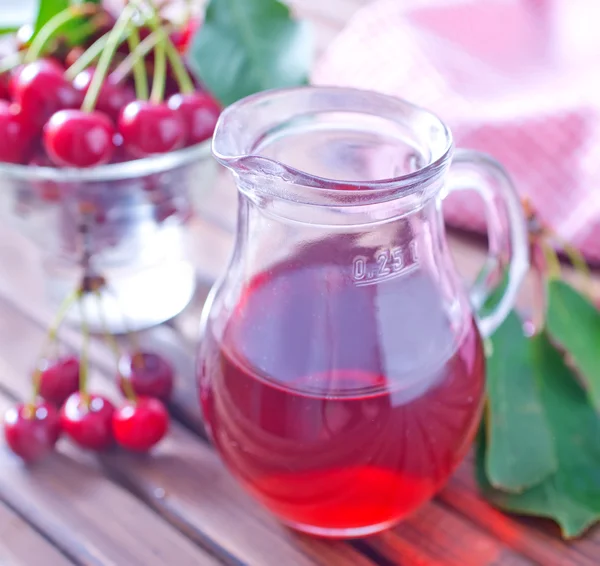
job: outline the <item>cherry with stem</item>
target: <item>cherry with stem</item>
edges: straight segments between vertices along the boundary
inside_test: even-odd
[[[42,349],[42,354],[38,359],[33,376],[33,387],[31,403],[32,407],[35,404],[39,395],[42,373],[41,364],[41,360],[45,357],[45,353],[51,345],[56,343],[58,332],[66,316],[75,302],[79,301],[79,289],[69,295],[63,302],[51,326],[47,336],[46,343]]]
[[[79,300],[79,304],[81,316],[81,325],[83,336],[81,352],[81,366],[79,391],[71,395],[66,401],[61,410],[60,421],[63,431],[77,444],[84,448],[99,451],[109,448],[113,444],[112,423],[114,407],[108,399],[96,394],[90,394],[87,390],[89,362],[88,358],[89,336],[89,328],[83,300]]]
[[[106,341],[113,352],[116,361],[118,377],[124,391],[126,398],[134,403],[136,399],[136,394],[132,385],[129,381],[124,379],[120,371],[119,361],[121,357],[119,345],[113,335],[109,332],[108,327],[102,306],[102,298],[100,290],[95,290],[94,294],[96,298],[97,306],[104,336]]]

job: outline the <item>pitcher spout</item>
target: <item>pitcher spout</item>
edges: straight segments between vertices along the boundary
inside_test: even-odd
[[[322,199],[327,195],[343,204],[364,204],[366,199],[380,202],[418,193],[425,200],[441,189],[439,181],[448,166],[452,152],[452,139],[449,131],[437,117],[404,101],[372,92],[331,87],[302,87],[262,92],[231,105],[220,116],[213,139],[213,153],[215,158],[249,186],[254,184],[256,190],[279,190],[279,197],[308,202]]]

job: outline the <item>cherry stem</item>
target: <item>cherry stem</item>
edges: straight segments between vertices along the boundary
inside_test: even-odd
[[[79,5],[73,5],[68,7],[54,15],[42,28],[38,34],[34,39],[25,56],[25,62],[29,63],[38,59],[48,43],[59,29],[71,20],[81,16],[92,15],[98,11],[98,7],[96,4],[86,3]]]
[[[42,358],[46,355],[46,352],[50,345],[56,341],[57,335],[62,323],[72,306],[78,299],[80,294],[78,290],[77,290],[66,297],[59,309],[51,325],[47,335],[46,341],[37,360],[33,377],[33,403],[38,398],[41,376],[42,371],[40,367]]]
[[[95,107],[96,101],[103,83],[107,74],[113,57],[120,43],[120,38],[124,34],[135,11],[132,5],[127,4],[121,13],[109,35],[106,45],[102,52],[97,66],[83,102],[81,108],[84,112],[91,112]]]
[[[111,288],[107,286],[104,289],[112,295],[119,310],[121,318],[123,323],[124,333],[127,338],[133,347],[133,351],[137,352],[141,350],[139,350],[139,343],[136,334],[130,330],[126,315],[120,307],[117,296]]]
[[[166,78],[166,55],[165,51],[166,33],[159,40],[154,50],[155,56],[152,90],[150,97],[152,102],[157,103],[161,103],[164,97]]]
[[[540,243],[540,244],[546,263],[548,277],[551,279],[556,279],[560,278],[561,274],[561,268],[559,260],[555,250],[547,241],[543,240]]]
[[[76,76],[90,65],[98,57],[99,57],[107,43],[111,32],[107,32],[98,39],[66,70],[65,75],[67,79],[72,81]]]
[[[117,368],[117,373],[118,377],[122,378],[121,381],[125,390],[126,397],[132,401],[136,400],[135,392],[128,379],[123,379],[123,377],[120,370],[119,363],[121,355],[119,346],[115,338],[109,331],[104,312],[102,308],[102,296],[99,290],[95,290],[94,294],[96,298],[100,321],[105,339],[112,351],[115,357]]]
[[[582,278],[585,285],[587,295],[591,298],[593,295],[593,289],[591,273],[589,266],[581,253],[573,246],[565,242],[559,241],[559,244],[575,270]]]
[[[79,45],[83,43],[100,28],[104,26],[110,22],[108,14],[102,11],[101,13],[94,15],[88,20],[78,25],[76,29],[71,32],[69,38],[70,45]]]
[[[191,78],[176,48],[173,44],[169,38],[166,45],[167,55],[180,90],[182,93],[187,94],[194,92],[195,88]]]
[[[133,56],[132,65],[134,73],[135,88],[137,98],[141,100],[148,100],[148,81],[146,69],[143,58],[145,54],[141,56],[137,55],[134,56],[138,51],[140,44],[140,35],[137,27],[133,26],[128,41],[130,53],[127,58]]]
[[[112,74],[115,83],[118,83],[125,79],[140,59],[143,59],[155,46],[161,40],[161,34],[156,32],[152,32],[133,49],[130,47],[130,52],[127,56],[117,67]],[[144,79],[143,82],[147,91],[147,82],[145,65],[143,65],[143,61],[141,61],[141,66]],[[140,98],[139,94],[135,94]]]
[[[79,295],[79,306],[81,321],[81,328],[83,337],[80,358],[79,387],[79,391],[85,405],[89,406],[89,397],[87,392],[88,372],[88,355],[90,332],[84,305],[85,294],[80,292]]]
[[[180,55],[170,38],[165,29],[161,24],[156,8],[150,3],[151,14],[149,24],[153,31],[163,34],[165,42],[165,47],[167,56],[176,78],[181,93],[191,93],[195,91],[193,83]],[[139,5],[141,0],[132,0],[135,4]]]
[[[533,300],[533,320],[534,324],[541,323],[541,325],[545,325],[545,316],[547,304],[546,279],[547,275],[547,261],[544,253],[542,237],[533,234],[530,238],[530,249],[531,265],[534,271],[533,276],[534,289]]]

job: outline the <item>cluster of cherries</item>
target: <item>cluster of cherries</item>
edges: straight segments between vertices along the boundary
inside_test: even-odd
[[[189,40],[184,31],[175,36],[164,35],[162,41],[169,44],[171,58],[161,74],[154,75],[151,94],[148,98],[147,58],[153,66],[157,64],[155,53],[140,55],[144,69],[143,78],[134,82],[131,77],[115,71],[118,49],[128,46],[105,43],[110,52],[103,62],[104,51],[88,66],[80,70],[81,64],[77,60],[66,69],[68,62],[48,54],[17,66],[0,76],[0,162],[83,168],[130,160],[168,152],[205,141],[212,135],[220,110],[219,104],[191,77],[183,61],[172,59]],[[146,37],[152,32],[151,28],[140,28],[135,33]],[[173,67],[178,69],[177,80],[173,79]],[[113,29],[106,32],[105,39],[110,39]],[[83,51],[78,59],[85,60],[87,55]],[[25,61],[32,58],[26,54]]]
[[[167,432],[169,424],[169,416],[164,404],[170,397],[173,385],[173,370],[170,363],[156,353],[138,351],[120,358],[118,375],[119,387],[126,397],[125,402],[117,408],[103,396],[85,391],[83,372],[88,371],[76,356],[71,355],[50,359],[42,359],[34,375],[34,400],[30,403],[22,403],[9,409],[4,418],[5,438],[10,449],[28,463],[38,462],[52,452],[59,438],[63,433],[82,448],[97,451],[106,450],[115,444],[135,452],[146,452],[159,442]]]

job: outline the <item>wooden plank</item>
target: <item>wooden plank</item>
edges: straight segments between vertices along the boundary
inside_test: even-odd
[[[503,542],[534,561],[545,566],[590,566],[597,565],[600,554],[600,528],[594,528],[578,541],[564,541],[560,539],[557,529],[547,530],[548,522],[537,520],[526,521],[513,516],[504,514],[491,506],[478,494],[474,474],[472,458],[468,458],[459,468],[449,483],[438,498],[450,507]]]
[[[30,566],[40,564],[47,566],[67,566],[74,563],[59,552],[54,546],[4,503],[0,503],[0,565],[5,566]]]
[[[452,566],[487,566],[498,564],[514,566],[522,566],[534,564],[530,560],[516,553],[490,535],[455,514],[439,503],[434,501],[428,504],[392,530],[370,539],[368,544],[395,564],[418,564]]]
[[[373,563],[350,546],[340,542],[330,543],[297,535],[282,526],[241,491],[225,470],[216,454],[196,436],[174,422],[170,434],[150,458],[137,457],[117,451],[101,458],[101,463],[113,476],[147,502],[169,521],[198,543],[209,549],[226,563],[265,566],[284,564],[303,566],[338,564],[342,566],[369,566]],[[29,395],[30,385],[26,377],[30,371],[31,355],[43,340],[44,330],[3,299],[0,304],[0,341],[0,387],[19,399]],[[110,509],[118,507],[115,501],[101,500],[97,514],[92,511],[100,494],[89,502],[88,490],[95,494],[98,490],[96,483],[102,476],[97,472],[84,482],[86,497],[84,502],[71,501],[82,514],[86,509],[99,518],[112,515]],[[31,505],[37,498],[50,504],[56,496],[68,500],[69,490],[82,482],[71,476],[61,490],[54,490],[47,479],[46,483],[28,491]],[[114,400],[118,398],[113,372],[91,371],[90,388]],[[94,470],[94,459],[63,441],[60,452],[71,455],[73,474],[83,474],[87,469]],[[0,477],[0,498],[4,497],[10,486],[7,479]],[[23,496],[18,493],[21,488],[13,486],[15,501],[10,501],[11,505],[22,504]],[[70,345],[74,347],[76,339],[72,332]],[[115,563],[132,565],[138,562],[123,561]],[[56,467],[61,461],[59,457],[51,462]],[[131,516],[124,510],[124,517]]]
[[[126,564],[130,566],[162,566],[170,561],[183,565],[216,565],[216,561],[127,491],[110,480],[94,466],[87,457],[61,441],[57,454],[38,466],[26,468],[19,459],[8,451],[2,438],[0,445],[0,499],[26,518],[56,546],[77,563],[104,566],[108,564]],[[0,358],[0,372],[14,379],[26,381]],[[0,392],[0,413],[4,412],[14,401]]]

